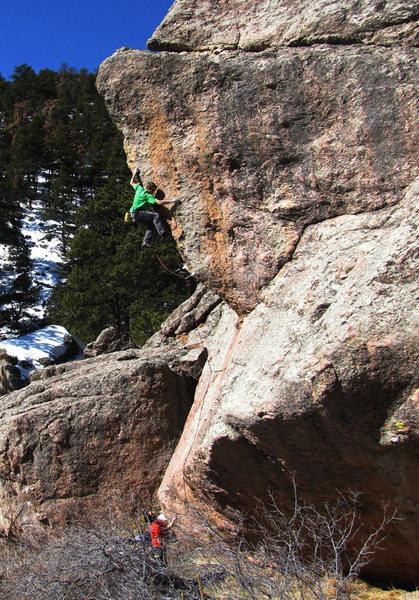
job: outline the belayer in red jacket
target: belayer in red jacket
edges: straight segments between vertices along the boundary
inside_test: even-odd
[[[175,514],[169,523],[163,513],[161,513],[157,516],[153,513],[148,513],[148,517],[151,523],[149,529],[151,538],[151,542],[155,556],[160,559],[162,563],[167,564],[166,557],[166,551],[167,533],[173,526],[177,518],[177,514]]]

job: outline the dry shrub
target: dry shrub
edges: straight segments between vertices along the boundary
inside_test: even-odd
[[[132,516],[126,516],[123,523],[113,515],[101,513],[101,515],[74,517],[66,527],[43,531],[41,535],[23,533],[18,541],[4,549],[2,555],[2,571],[0,581],[0,597],[5,600],[157,600],[184,596],[185,600],[196,598],[194,592],[198,584],[196,580],[190,582],[178,576],[152,552],[152,548],[143,542],[135,539],[145,526],[137,520],[134,524]]]
[[[232,536],[214,526],[206,516],[191,507],[187,515],[180,519],[177,538],[169,544],[167,564],[155,558],[150,547],[134,539],[145,526],[141,520],[114,510],[85,518],[75,515],[65,528],[41,532],[33,530],[22,534],[2,555],[2,577],[0,581],[0,597],[4,600],[261,600],[335,600],[360,599],[359,589],[354,583],[359,572],[384,540],[386,526],[396,516],[383,511],[380,525],[373,531],[366,530],[358,513],[358,494],[340,495],[334,504],[325,504],[321,510],[296,499],[293,514],[287,514],[273,501],[268,509],[264,508],[263,522],[243,518]],[[257,534],[255,542],[250,543],[242,533],[249,522]],[[188,519],[194,522],[200,534],[186,525]],[[353,549],[355,539],[358,547]]]
[[[225,537],[203,513],[195,514],[194,521],[200,524],[202,534],[183,541],[183,547],[192,548],[195,542],[195,555],[199,557],[199,563],[210,566],[213,574],[221,574],[207,591],[218,598],[259,600],[263,599],[290,600],[343,600],[358,597],[353,584],[363,567],[367,565],[373,555],[384,543],[388,524],[398,517],[384,507],[377,527],[369,529],[364,525],[359,507],[359,494],[352,492],[339,494],[335,502],[324,504],[320,509],[307,502],[299,500],[295,489],[294,512],[285,511],[272,499],[269,507],[260,506],[257,512],[261,519],[250,518],[242,520],[233,536]],[[250,528],[253,532],[253,542],[249,543],[242,533]],[[189,517],[194,512],[191,507]]]

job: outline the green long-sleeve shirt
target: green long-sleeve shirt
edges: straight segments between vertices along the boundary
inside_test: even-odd
[[[130,213],[138,209],[141,210],[147,210],[147,204],[155,204],[156,200],[153,195],[145,190],[139,183],[134,186],[135,194],[133,203],[130,209]]]

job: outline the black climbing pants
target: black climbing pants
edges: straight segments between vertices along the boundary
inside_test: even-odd
[[[145,211],[137,210],[133,213],[134,217],[134,221],[140,223],[146,227],[146,232],[144,236],[143,243],[149,243],[153,237],[156,230],[159,236],[161,236],[165,233],[165,228],[160,216],[157,212]]]

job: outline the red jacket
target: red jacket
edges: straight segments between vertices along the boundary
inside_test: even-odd
[[[149,529],[150,533],[152,546],[157,547],[162,547],[162,542],[166,532],[165,529],[167,527],[166,523],[158,519],[151,524]]]

